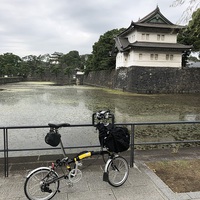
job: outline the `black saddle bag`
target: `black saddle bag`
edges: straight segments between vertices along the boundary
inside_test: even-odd
[[[51,133],[51,131],[47,133],[45,137],[45,142],[50,145],[54,147],[58,146],[58,145],[60,142],[61,135],[58,133],[56,133],[52,131]]]

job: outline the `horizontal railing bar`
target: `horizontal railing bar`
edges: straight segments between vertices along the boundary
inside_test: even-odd
[[[133,144],[135,145],[152,145],[167,144],[171,144],[186,143],[196,143],[200,142],[200,140],[186,140],[182,141],[175,141],[161,142],[150,142],[138,143]]]
[[[0,129],[22,129],[37,128],[51,128],[47,125],[42,125],[40,126],[12,126],[4,127],[0,127]],[[91,124],[70,124],[69,128],[70,127],[79,127],[94,126]],[[66,127],[61,127],[64,128]]]
[[[115,125],[125,125],[129,126],[134,125],[161,125],[178,124],[193,124],[200,123],[200,121],[169,121],[167,122],[136,122],[120,123],[115,123]],[[49,128],[49,126],[47,125],[40,125],[36,126],[12,126],[4,127],[0,127],[0,129],[18,129],[35,128]],[[94,126],[93,124],[70,124],[69,128],[70,127],[79,127]]]
[[[200,123],[200,121],[170,121],[168,122],[140,122],[124,123],[117,123],[114,125],[131,125],[129,126],[134,125],[162,125],[177,124],[191,124]]]
[[[136,143],[133,145],[153,145],[166,144],[170,144],[187,143],[196,143],[200,142],[200,140],[185,140],[183,141],[176,141],[160,142],[146,142]],[[52,147],[50,148],[39,148],[23,149],[8,149],[9,152],[26,151],[43,150],[60,150],[60,147],[55,148],[57,147],[52,148]],[[95,145],[91,146],[82,146],[68,147],[64,147],[64,149],[70,149],[87,148],[93,148],[100,147],[100,145]],[[4,150],[0,150],[0,152],[4,152]]]
[[[37,148],[23,149],[8,149],[9,152],[23,151],[27,151],[42,150],[60,150],[60,147],[53,147],[49,148]],[[68,147],[64,147],[64,149],[70,149],[85,148],[91,148],[100,147],[100,145],[95,145],[91,146],[82,146]]]

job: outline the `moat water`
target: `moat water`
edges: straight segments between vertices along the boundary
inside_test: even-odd
[[[116,123],[141,122],[174,121],[191,121],[200,120],[200,94],[137,94],[100,88],[81,86],[57,86],[49,82],[20,82],[20,83],[0,85],[0,127],[19,126],[35,126],[46,125],[50,122],[55,123],[59,123],[66,122],[72,124],[91,124],[92,120],[92,114],[98,110],[109,109],[115,114]],[[43,139],[49,129],[24,129],[22,130],[9,130],[9,149],[22,148],[35,148],[48,147],[45,143]],[[90,127],[72,128],[61,130],[62,137],[65,146],[94,145],[98,144],[98,137],[95,128]],[[3,149],[3,130],[0,136],[0,149]],[[22,152],[19,155],[26,154],[34,154],[34,152]],[[44,152],[35,152],[37,154],[44,154]],[[14,155],[16,152],[9,154]]]

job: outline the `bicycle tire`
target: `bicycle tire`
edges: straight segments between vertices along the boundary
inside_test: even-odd
[[[58,180],[53,183],[49,185],[45,186],[45,181],[48,181],[52,179],[53,178],[57,178],[58,176],[58,175],[54,170],[53,172],[50,168],[42,167],[32,171],[27,177],[24,186],[24,190],[26,197],[30,200],[49,200],[54,197],[57,192],[59,188],[59,180]]]
[[[124,184],[126,181],[128,177],[129,173],[129,167],[127,162],[126,159],[120,156],[117,156],[110,160],[109,163],[106,168],[105,172],[107,173],[108,183],[113,186],[116,187],[118,187]]]

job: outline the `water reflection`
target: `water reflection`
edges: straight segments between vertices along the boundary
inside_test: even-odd
[[[0,126],[13,126],[46,125],[50,122],[56,123],[67,122],[73,124],[84,124],[91,123],[91,117],[93,112],[102,109],[109,109],[115,114],[116,122],[129,122],[160,121],[199,120],[200,116],[200,94],[190,94],[166,95],[162,94],[150,95],[142,95],[109,90],[100,88],[81,86],[56,86],[51,83],[23,82],[14,84],[0,85],[0,116],[1,114]],[[11,138],[10,145],[14,148],[20,147],[18,142],[16,145],[16,140],[24,141],[21,148],[27,148],[34,144],[35,146],[40,147],[46,145],[43,140],[46,130],[41,135],[41,130],[32,130],[28,132],[18,130],[17,135],[15,130],[9,137]],[[82,145],[98,144],[97,136],[94,128],[83,128],[85,129],[70,130],[76,132],[75,135],[71,134],[67,134],[64,136],[67,145],[70,146],[84,144]],[[80,139],[80,134],[84,134],[86,137]],[[3,144],[0,144],[0,149],[1,149]]]

